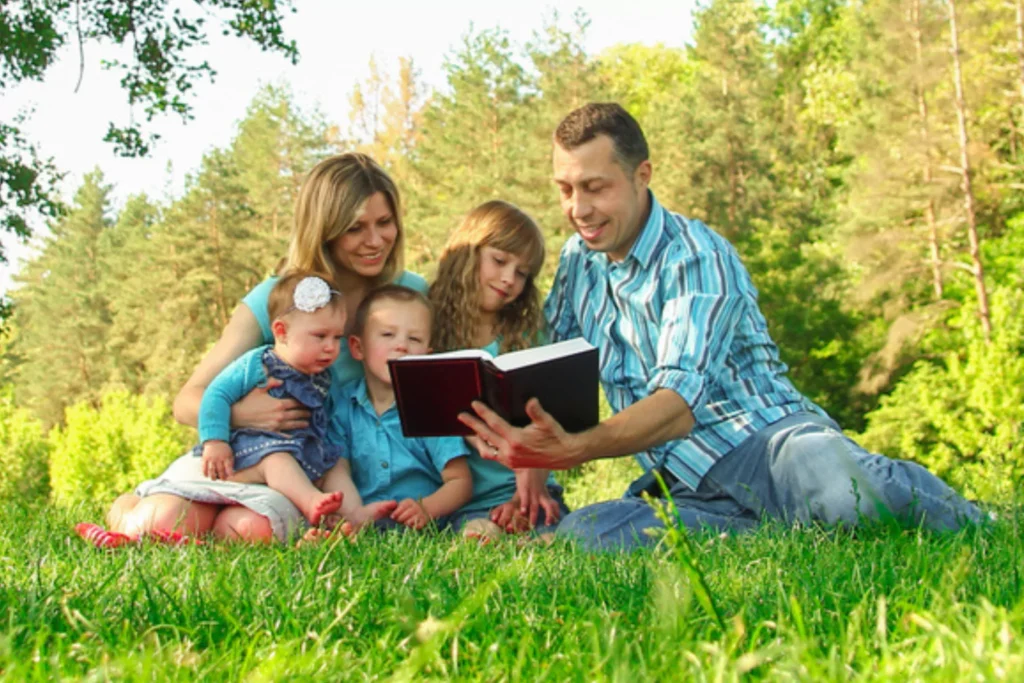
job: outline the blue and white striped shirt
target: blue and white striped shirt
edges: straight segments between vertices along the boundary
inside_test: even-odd
[[[665,210],[650,193],[651,214],[624,261],[612,262],[605,253],[591,251],[576,234],[562,248],[555,280],[544,307],[555,342],[582,335],[599,349],[601,381],[612,410],[619,412],[663,387],[675,391],[691,407],[696,423],[687,438],[665,443],[635,456],[645,471],[662,466],[694,490],[708,470],[722,457],[754,433],[788,415],[803,410],[825,413],[797,391],[785,376],[788,367],[782,362],[757,303],[757,291],[733,246],[702,223]]]

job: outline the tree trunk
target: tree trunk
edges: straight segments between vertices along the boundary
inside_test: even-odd
[[[968,138],[966,108],[964,97],[956,9],[956,0],[948,0],[952,48],[951,52],[953,63],[955,94],[955,101],[959,131],[962,183],[967,223],[970,252],[981,321],[986,340],[991,338],[991,324],[986,286],[984,280],[984,271],[980,253],[980,244],[977,230],[975,205],[971,180],[971,169],[968,146]]]
[[[914,0],[911,8],[913,29],[912,30],[918,74],[915,85],[920,122],[920,133],[925,154],[923,169],[923,177],[924,183],[929,192],[929,196],[924,209],[928,234],[930,257],[934,295],[936,300],[942,300],[944,292],[934,198],[930,194],[930,188],[933,182],[933,172],[931,158],[931,147],[928,117],[928,108],[923,85],[920,81],[920,75],[924,70],[920,9],[920,0]]]

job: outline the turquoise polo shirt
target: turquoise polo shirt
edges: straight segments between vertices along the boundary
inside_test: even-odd
[[[256,318],[262,334],[264,344],[274,344],[268,308],[268,302],[270,293],[279,278],[273,275],[254,287],[242,300]],[[351,357],[346,337],[342,341],[339,355],[331,367],[332,379],[331,394],[337,406],[338,391],[342,384],[363,376],[363,365]],[[425,294],[428,288],[427,282],[419,275],[405,270],[393,283],[410,288]]]
[[[365,503],[389,500],[420,499],[434,493],[443,483],[441,472],[447,463],[456,458],[467,456],[471,450],[460,437],[407,438],[403,435],[397,409],[393,404],[382,416],[377,414],[368,395],[365,379],[360,378],[342,385],[328,432],[328,440],[343,445],[345,455],[350,461],[353,481]]]

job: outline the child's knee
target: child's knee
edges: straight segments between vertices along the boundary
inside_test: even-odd
[[[273,530],[268,519],[249,510],[242,508],[233,507],[223,510],[214,521],[213,530],[214,535],[223,540],[228,540],[258,543],[270,542],[274,540]]]
[[[123,532],[123,525],[125,521],[125,516],[132,512],[140,502],[141,498],[134,494],[123,494],[114,501],[106,516],[106,524],[107,528],[114,531]]]

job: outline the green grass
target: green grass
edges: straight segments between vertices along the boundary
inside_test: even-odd
[[[508,680],[1021,680],[1024,674],[1021,541],[1015,520],[1003,521],[987,530],[940,535],[875,526],[853,532],[767,527],[754,534],[726,538],[707,534],[674,538],[658,551],[621,555],[590,555],[563,543],[547,547],[509,542],[481,548],[446,536],[388,535],[301,549],[211,546],[180,549],[149,545],[101,553],[71,534],[72,522],[95,517],[95,511],[34,511],[10,505],[0,508],[0,677],[12,680],[94,679],[141,680],[409,680],[413,679]],[[713,609],[703,606],[685,568],[692,559],[704,580]]]

